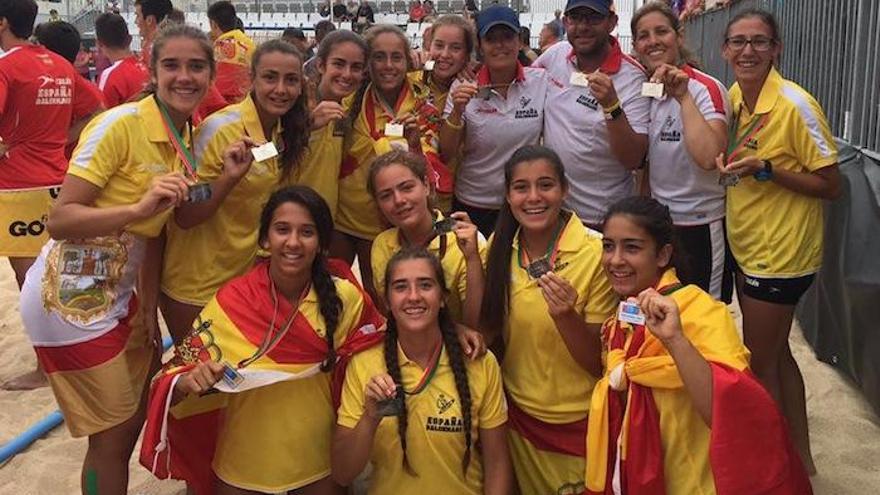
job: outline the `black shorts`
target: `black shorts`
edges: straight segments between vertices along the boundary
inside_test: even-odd
[[[727,244],[725,227],[723,218],[707,224],[692,226],[676,226],[675,231],[679,241],[679,254],[680,262],[677,271],[680,280],[685,284],[695,284],[715,298],[728,304],[732,302],[733,286],[733,265],[728,261],[731,256]]]
[[[452,211],[462,211],[467,213],[471,220],[483,236],[487,238],[494,232],[495,225],[501,210],[489,209],[469,205],[460,201],[457,197],[453,196],[452,201]]]
[[[750,276],[744,274],[744,282],[742,288],[742,293],[754,299],[766,302],[792,306],[796,305],[805,292],[807,291],[815,278],[814,274],[793,278],[759,278]]]

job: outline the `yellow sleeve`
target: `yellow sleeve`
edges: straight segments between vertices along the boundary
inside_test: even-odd
[[[793,134],[793,152],[800,164],[811,172],[833,164],[838,161],[837,148],[827,120],[822,109],[816,100],[804,90],[800,90],[806,101],[796,106],[797,111],[793,112],[797,120],[792,124]]]
[[[482,401],[479,407],[479,427],[482,429],[488,429],[495,428],[502,425],[507,422],[507,405],[504,396],[499,365],[494,355],[491,351],[487,351],[486,355],[481,360],[482,370],[485,383],[485,388]]]
[[[364,413],[365,405],[364,398],[365,384],[363,379],[366,375],[365,370],[362,366],[365,356],[360,354],[355,356],[348,366],[342,390],[340,405],[337,414],[337,424],[349,428],[354,428],[357,424]]]
[[[122,108],[116,107],[120,110],[105,112],[94,119],[86,126],[70,161],[68,174],[85,180],[102,189],[110,179],[125,162],[130,146],[125,124],[121,120]]]
[[[735,369],[741,370],[746,369],[749,365],[750,354],[739,335],[733,318],[725,305],[715,300],[697,287],[685,287],[672,295],[681,309],[682,331],[691,343],[706,360],[725,364]]]
[[[377,294],[384,296],[385,272],[388,262],[391,256],[390,250],[384,240],[387,230],[378,236],[373,242],[371,250],[371,264],[373,276],[373,284]]]
[[[351,282],[341,279],[336,279],[336,286],[338,295],[342,302],[342,310],[334,337],[334,341],[337,347],[343,343],[345,339],[350,333],[359,330],[358,326],[364,307],[364,301],[361,293]]]

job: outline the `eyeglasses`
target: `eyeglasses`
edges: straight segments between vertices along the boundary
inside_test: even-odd
[[[578,24],[597,25],[609,18],[595,11],[587,10],[588,13],[576,12],[567,13],[565,16],[571,23]]]
[[[758,52],[766,52],[772,49],[776,42],[776,41],[770,38],[760,36],[753,38],[748,38],[740,36],[727,38],[724,43],[731,49],[735,51],[739,51],[744,50],[747,45],[751,45],[754,50]]]

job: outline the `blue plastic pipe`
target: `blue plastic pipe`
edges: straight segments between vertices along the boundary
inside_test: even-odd
[[[63,422],[63,417],[60,411],[56,410],[29,428],[24,432],[9,442],[0,447],[0,465],[16,455]],[[163,349],[168,350],[173,342],[170,337],[163,338]]]

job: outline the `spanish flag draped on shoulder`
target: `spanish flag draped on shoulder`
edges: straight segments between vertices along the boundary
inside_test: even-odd
[[[807,495],[813,492],[798,454],[793,449],[784,420],[773,399],[748,369],[749,354],[741,340],[726,306],[693,285],[682,287],[672,269],[661,277],[659,292],[669,295],[678,306],[684,335],[710,365],[712,376],[712,401],[711,428],[697,413],[673,359],[664,346],[645,326],[622,323],[615,316],[606,321],[602,331],[603,344],[606,350],[606,373],[593,390],[587,435],[586,495],[634,494],[669,495],[699,493],[773,495]]]
[[[327,341],[317,330],[314,289],[310,290],[297,309],[289,330],[272,345],[263,346],[268,329],[273,328],[273,335],[279,335],[293,309],[284,297],[273,300],[267,261],[254,267],[250,272],[226,284],[208,304],[194,324],[194,330],[175,350],[175,356],[154,379],[151,386],[146,423],[139,461],[159,478],[183,479],[199,494],[212,493],[214,478],[211,466],[228,398],[233,393],[242,393],[284,381],[305,379],[321,373],[321,366],[328,353]],[[345,285],[353,285],[360,294],[362,303],[359,313],[350,319],[342,317],[334,335],[337,357],[331,382],[334,405],[338,403],[346,365],[353,355],[382,342],[384,333],[384,319],[358,284],[348,266],[338,260],[330,260],[329,267],[338,291]],[[213,360],[229,364],[244,379],[234,385],[222,380],[214,386],[220,393],[188,397],[172,407],[172,393],[179,378],[199,362]],[[273,321],[275,309],[280,316]]]

